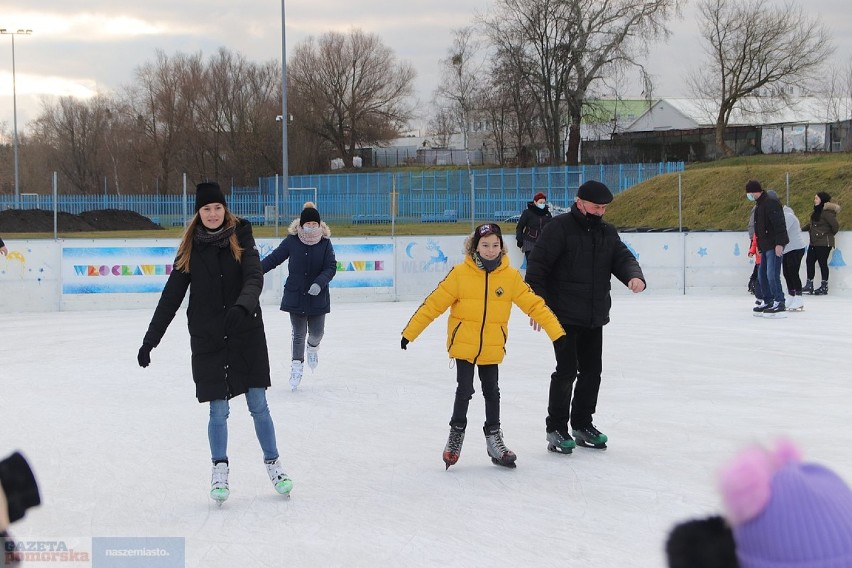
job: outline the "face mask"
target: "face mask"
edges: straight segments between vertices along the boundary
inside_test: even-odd
[[[536,207],[538,207],[540,209],[544,209],[546,207],[546,203],[536,203]]]
[[[304,227],[304,226],[300,228],[305,232],[305,233],[310,234],[314,233],[320,230],[320,227]]]
[[[755,199],[754,194],[750,193],[746,194],[746,196],[749,201],[755,201]]]
[[[602,219],[602,216],[589,213],[585,213],[585,216],[590,225],[596,225],[600,223]]]

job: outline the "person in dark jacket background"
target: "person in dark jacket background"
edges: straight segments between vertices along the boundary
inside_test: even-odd
[[[747,198],[755,203],[754,216],[755,234],[757,238],[757,248],[762,257],[758,274],[763,300],[752,309],[758,315],[773,315],[786,310],[784,294],[781,281],[784,248],[789,242],[783,208],[779,200],[769,197],[757,180],[749,180],[745,187]]]
[[[6,256],[8,252],[8,250],[2,238],[0,238],[0,254]]]
[[[532,250],[544,227],[552,218],[552,215],[546,203],[546,194],[539,192],[534,195],[533,201],[527,203],[527,207],[521,214],[516,229],[516,237],[517,245],[522,251],[528,260],[530,251]]]
[[[569,455],[576,444],[568,430],[569,419],[573,435],[582,446],[605,449],[608,437],[595,428],[591,420],[596,408],[602,373],[602,327],[609,322],[611,277],[615,276],[634,293],[642,292],[646,285],[642,271],[635,257],[621,240],[615,228],[601,219],[613,197],[606,185],[597,181],[588,181],[580,186],[570,213],[557,216],[547,225],[529,257],[526,279],[535,293],[542,297],[565,329],[569,340],[565,348],[556,351],[556,370],[551,376],[546,424],[548,450]]]
[[[233,215],[227,208],[225,197],[218,184],[207,181],[198,185],[196,191],[196,213],[184,232],[173,266],[137,356],[139,365],[144,368],[151,363],[151,350],[158,345],[189,290],[187,319],[192,357],[192,370],[198,401],[210,404],[208,437],[213,465],[210,497],[222,503],[229,496],[227,442],[227,423],[230,399],[245,394],[269,477],[278,493],[289,494],[293,483],[280,465],[273,422],[266,401],[266,389],[271,385],[267,346],[259,299],[263,283],[263,274],[250,223]]]
[[[289,259],[287,277],[280,309],[290,314],[292,330],[292,357],[290,383],[294,391],[301,382],[306,352],[308,365],[312,370],[318,366],[318,349],[324,333],[325,316],[330,312],[330,299],[329,284],[336,273],[336,261],[330,237],[331,231],[322,220],[314,203],[306,202],[299,218],[291,223],[287,236],[276,249],[262,260],[263,273],[268,272]]]
[[[810,239],[806,258],[806,272],[807,280],[803,291],[816,295],[826,295],[828,291],[829,268],[828,260],[831,249],[835,246],[835,236],[839,230],[839,224],[837,220],[837,214],[840,210],[840,206],[831,202],[831,195],[826,192],[818,192],[814,198],[814,207],[809,221],[801,230],[808,231]],[[818,262],[822,280],[820,287],[815,290],[813,286],[813,280],[815,276],[815,267]]]

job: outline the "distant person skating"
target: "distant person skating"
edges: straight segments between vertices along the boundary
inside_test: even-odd
[[[791,207],[784,205],[783,209],[789,241],[784,250],[782,261],[782,269],[788,292],[789,298],[786,305],[787,311],[800,311],[804,309],[803,290],[800,274],[801,262],[805,254],[806,245],[800,223]]]
[[[209,402],[208,438],[213,466],[210,497],[221,503],[229,497],[228,421],[230,400],[244,393],[269,478],[278,493],[288,494],[294,485],[280,464],[273,421],[267,404],[266,390],[270,385],[268,351],[259,299],[263,283],[263,273],[250,222],[236,217],[227,209],[225,197],[218,184],[207,182],[197,185],[195,212],[182,237],[174,263],[137,356],[138,364],[144,368],[151,364],[151,352],[160,342],[189,290],[187,322],[190,339],[192,370],[198,402]]]
[[[640,293],[647,287],[638,261],[620,238],[615,228],[602,220],[607,205],[614,197],[605,184],[591,180],[581,185],[569,213],[558,215],[548,224],[530,255],[525,279],[556,315],[568,335],[567,347],[556,352],[556,370],[551,374],[546,432],[549,451],[570,455],[576,444],[572,434],[582,446],[605,449],[608,437],[593,425],[592,418],[596,410],[601,381],[602,366],[603,326],[609,322],[611,277],[615,277],[635,293]],[[568,431],[569,420],[573,432]]]
[[[831,249],[835,246],[835,236],[839,230],[837,214],[840,210],[840,205],[831,202],[831,195],[825,192],[818,192],[814,198],[814,207],[809,221],[802,229],[809,232],[809,243],[806,259],[806,283],[802,291],[815,295],[826,295],[828,291],[829,269],[828,260]],[[815,266],[818,262],[822,279],[820,287],[816,289],[813,288],[813,280],[815,276]]]
[[[306,202],[300,216],[290,224],[287,236],[276,249],[262,260],[263,273],[268,272],[289,259],[288,270],[280,309],[290,314],[292,333],[290,386],[295,391],[302,380],[306,353],[308,366],[312,370],[318,366],[318,350],[324,334],[325,317],[330,311],[330,299],[329,284],[336,274],[336,259],[330,238],[331,230],[322,220],[314,203]]]
[[[756,204],[754,212],[755,232],[757,239],[758,252],[762,255],[759,270],[759,278],[763,301],[753,308],[755,315],[773,316],[786,310],[785,299],[781,283],[781,274],[784,248],[789,242],[783,209],[780,201],[769,196],[757,180],[749,180],[745,186],[746,197]]]
[[[474,392],[474,372],[477,367],[485,403],[485,421],[483,429],[488,455],[494,464],[515,468],[516,454],[508,449],[503,440],[500,418],[500,394],[498,382],[498,365],[503,361],[508,335],[508,323],[513,303],[542,326],[558,351],[565,339],[565,331],[540,297],[536,296],[524,282],[520,272],[510,265],[499,225],[487,223],[477,227],[465,242],[465,260],[453,268],[415,312],[402,332],[401,348],[405,350],[431,323],[449,308],[450,312],[447,325],[447,349],[457,368],[457,386],[448,439],[443,454],[446,469],[458,462],[465,434],[469,403]]]
[[[546,224],[553,218],[546,201],[546,195],[540,191],[534,195],[533,201],[527,203],[527,208],[522,212],[516,227],[516,241],[518,246],[522,251],[528,260],[529,255]]]

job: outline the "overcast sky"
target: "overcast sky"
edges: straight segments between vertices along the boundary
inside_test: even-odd
[[[15,41],[18,114],[19,131],[40,113],[42,96],[90,96],[97,91],[112,92],[132,81],[135,68],[155,58],[155,51],[212,54],[221,46],[243,54],[253,61],[281,60],[281,1],[272,0],[147,0],[143,2],[123,0],[40,0],[36,2],[0,0],[0,29],[32,28],[32,36],[18,36]],[[377,34],[398,58],[411,62],[417,70],[416,89],[420,101],[428,103],[439,75],[439,60],[446,56],[452,30],[472,23],[475,13],[485,13],[494,0],[370,0],[362,3],[349,0],[290,0],[286,6],[286,33],[288,54],[302,39],[332,30],[345,32],[355,27]],[[656,96],[687,96],[683,77],[702,57],[693,8],[688,6],[681,20],[672,21],[673,38],[653,50],[648,67],[655,76]],[[846,0],[809,0],[804,4],[809,13],[819,14],[835,36],[839,61],[852,58],[852,17]],[[10,133],[13,126],[11,38],[0,35],[0,124]]]

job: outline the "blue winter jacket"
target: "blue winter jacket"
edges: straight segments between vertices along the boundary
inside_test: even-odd
[[[261,262],[264,273],[268,272],[289,259],[288,274],[284,287],[284,292],[280,309],[289,313],[306,316],[325,314],[330,312],[330,303],[329,284],[336,273],[336,261],[328,227],[325,223],[320,223],[324,235],[317,244],[307,245],[298,238],[297,230],[299,221],[295,220],[290,226],[288,235],[273,252],[263,258]],[[308,290],[314,282],[322,288],[317,296],[308,295]]]

